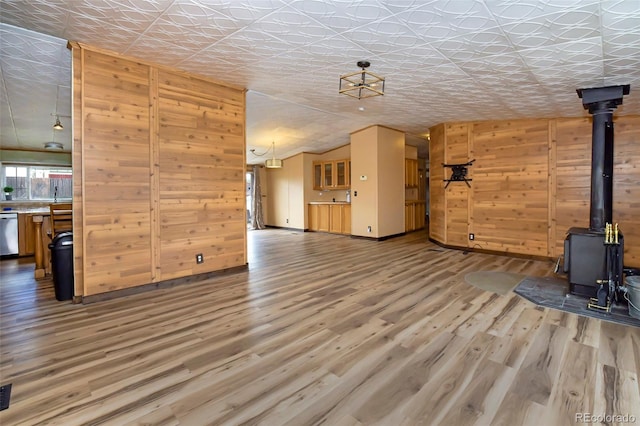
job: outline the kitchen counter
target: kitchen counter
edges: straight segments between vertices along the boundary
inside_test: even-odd
[[[9,210],[4,210],[2,211],[6,213],[31,214],[49,214],[50,212],[49,208],[47,206],[46,208],[42,207],[43,208],[12,208]]]
[[[336,202],[330,201],[311,201],[307,203],[313,205],[332,205],[339,204],[348,205],[352,204],[350,202],[342,201],[334,201]]]

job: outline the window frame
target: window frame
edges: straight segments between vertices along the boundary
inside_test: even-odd
[[[44,170],[50,172],[48,173],[59,171],[69,172],[71,176],[71,180],[73,180],[73,170],[72,166],[53,164],[31,164],[7,162],[0,163],[0,170],[2,186],[3,187],[7,186],[7,167],[18,167],[27,169],[27,186],[26,188],[27,198],[16,198],[15,196],[16,192],[14,187],[12,201],[25,202],[41,202],[64,201],[72,201],[73,195],[73,185],[71,189],[71,196],[69,197],[32,198],[32,170]]]

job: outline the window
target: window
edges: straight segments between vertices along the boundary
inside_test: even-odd
[[[13,196],[13,200],[51,200],[72,199],[72,170],[70,167],[50,166],[2,165],[2,170],[3,186],[10,186],[14,188]]]

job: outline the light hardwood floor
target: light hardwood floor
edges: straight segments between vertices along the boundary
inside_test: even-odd
[[[463,278],[470,271],[496,270],[543,276],[552,274],[553,263],[443,249],[428,242],[423,231],[381,242],[321,233],[268,230],[249,232],[249,270],[214,279],[88,305],[55,302],[51,281],[33,281],[32,267],[13,260],[1,261],[1,383],[13,383],[11,406],[0,413],[0,424],[142,424],[387,425],[561,425],[577,423],[579,413],[634,416],[640,425],[640,330],[538,307],[512,293],[504,297],[466,285]]]

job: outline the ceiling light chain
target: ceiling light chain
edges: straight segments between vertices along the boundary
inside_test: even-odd
[[[265,161],[265,167],[270,168],[282,168],[283,163],[283,159],[276,159],[275,154],[275,142],[273,141],[271,147],[267,149],[264,153],[260,154],[256,154],[255,149],[251,149],[250,152],[254,155],[260,157],[265,155],[270,151],[272,151],[272,158]]]
[[[370,66],[370,62],[365,60],[357,62],[357,66],[362,70],[340,76],[339,93],[344,94],[359,99],[382,95],[384,95],[385,78],[365,70]]]

